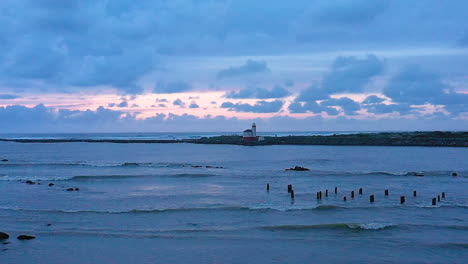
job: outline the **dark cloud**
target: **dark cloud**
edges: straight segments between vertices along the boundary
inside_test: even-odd
[[[331,94],[346,93],[359,93],[364,91],[365,87],[370,81],[374,77],[382,73],[384,67],[383,62],[373,55],[369,55],[364,58],[348,57],[337,57],[332,64],[330,71],[325,76],[321,83],[317,85],[312,85],[302,91],[296,99],[297,101],[304,102],[327,99]]]
[[[183,81],[176,81],[172,82],[167,82],[169,83],[162,82],[158,82],[156,86],[153,91],[155,93],[179,93],[188,91],[192,90],[192,86],[188,83]]]
[[[173,105],[183,107],[185,107],[185,103],[180,99],[179,98],[173,101]]]
[[[253,105],[241,103],[224,102],[221,106],[221,108],[227,108],[231,111],[242,112],[266,113],[272,113],[279,112],[284,104],[284,101],[278,100],[276,100],[271,102],[265,101],[259,101]]]
[[[160,99],[158,97],[155,101],[155,102],[166,103],[168,102],[168,100],[163,98],[164,99]]]
[[[344,97],[337,99],[331,98],[322,102],[321,103],[322,106],[337,106],[341,108],[347,116],[348,115],[357,115],[357,110],[358,112],[361,108],[360,104],[351,99],[346,97]]]
[[[0,94],[0,99],[5,100],[9,100],[21,98],[23,97],[17,95],[11,94]]]
[[[262,61],[257,61],[249,59],[250,60],[247,60],[245,64],[240,66],[232,66],[226,69],[220,70],[217,74],[217,78],[220,79],[236,77],[253,74],[263,73],[267,73],[271,71],[268,67],[266,62]]]
[[[339,111],[334,108],[325,106],[319,104],[315,101],[303,102],[295,101],[290,104],[288,108],[291,113],[314,113],[319,114],[323,112],[327,113],[329,115],[338,115]]]
[[[262,88],[257,88],[251,87],[237,91],[238,92],[234,91],[228,92],[224,95],[225,98],[236,99],[246,99],[250,98],[261,99],[270,99],[283,98],[289,96],[291,93],[283,87],[276,85],[270,90]]]
[[[199,108],[199,105],[195,102],[191,102],[191,105],[190,103],[189,108]]]
[[[376,104],[381,103],[386,100],[384,99],[386,98],[382,98],[375,95],[371,95],[364,99],[365,100],[361,103],[366,105],[369,104]]]

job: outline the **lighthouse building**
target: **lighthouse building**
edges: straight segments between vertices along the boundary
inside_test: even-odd
[[[246,141],[257,141],[256,129],[256,125],[254,122],[251,129],[244,130],[243,135],[243,140]]]

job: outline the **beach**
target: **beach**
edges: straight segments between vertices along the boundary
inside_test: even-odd
[[[0,163],[0,231],[10,234],[9,244],[0,244],[0,263],[275,263],[308,263],[317,261],[341,263],[462,263],[468,258],[468,195],[465,190],[468,185],[468,149],[447,147],[323,146],[280,145],[258,146],[171,143],[165,144],[125,144],[77,142],[39,143],[0,142]],[[22,234],[35,235],[35,240],[19,241],[15,237]],[[431,200],[444,192],[447,196],[434,206]],[[304,166],[311,171],[285,171],[294,166]],[[287,189],[291,183],[295,192],[293,200]],[[318,200],[316,194],[323,191],[323,198]],[[406,196],[405,204],[400,203],[400,196]],[[374,195],[376,201],[370,202],[370,195]]]

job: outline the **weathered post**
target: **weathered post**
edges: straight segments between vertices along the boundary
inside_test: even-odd
[[[319,196],[321,200],[322,198],[322,191],[319,191]]]
[[[328,197],[328,189],[326,189],[325,194],[326,197]]]
[[[363,189],[361,187],[359,190],[359,194],[362,195],[363,193]]]
[[[400,199],[400,204],[404,204],[406,200],[405,196],[401,196]]]
[[[384,192],[385,196],[388,196],[389,195],[389,191],[387,188]]]
[[[437,201],[440,202],[441,201],[440,196],[439,194],[437,197]]]
[[[270,189],[270,184],[267,184],[266,189],[268,192]]]
[[[355,196],[355,195],[354,191],[351,191],[351,198],[354,198]]]
[[[316,193],[317,200],[319,200],[320,199],[319,192]]]
[[[288,187],[288,192],[289,194],[292,190],[292,184],[289,184]]]
[[[335,186],[334,193],[337,194],[338,188],[336,187]]]
[[[372,204],[375,200],[375,196],[374,195],[370,195],[370,201]]]
[[[294,190],[291,190],[291,198],[294,199],[295,193],[294,195]]]
[[[416,197],[417,195],[417,191],[415,189],[413,192],[413,196]]]
[[[343,201],[347,201],[347,197],[345,196],[344,195]]]
[[[434,207],[437,203],[437,202],[436,198],[432,198],[432,204]]]
[[[442,198],[446,198],[446,196],[445,192],[442,192]]]

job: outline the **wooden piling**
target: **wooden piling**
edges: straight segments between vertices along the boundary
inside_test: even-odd
[[[440,202],[441,200],[440,195],[437,196],[437,201]]]
[[[289,194],[292,190],[292,184],[289,184],[288,187],[288,192]]]
[[[325,193],[325,197],[328,197],[328,189],[326,189]]]
[[[415,189],[413,192],[413,196],[416,197],[417,195],[417,191]]]
[[[445,192],[442,192],[442,198],[446,198],[446,196]]]
[[[361,187],[359,190],[359,194],[362,195],[363,193],[363,189]]]
[[[317,200],[319,200],[320,199],[319,192],[317,192],[316,195]]]
[[[336,186],[334,189],[334,193],[337,194],[338,188]]]
[[[432,198],[432,204],[434,207],[437,203],[437,202],[436,198]]]
[[[267,184],[266,189],[268,192],[270,189],[270,184]]]
[[[406,200],[405,196],[400,196],[400,204],[403,204],[407,201]]]
[[[375,200],[375,196],[374,195],[370,195],[370,201],[372,204]]]
[[[291,190],[290,195],[291,193],[291,198],[294,199],[295,193],[294,195],[294,190]]]
[[[355,196],[355,195],[354,191],[351,191],[351,198],[354,198]]]
[[[347,201],[347,197],[345,196],[344,195],[343,201]]]
[[[389,190],[388,189],[384,191],[385,196],[388,196],[389,194]]]
[[[322,199],[322,191],[319,191],[319,198]]]

